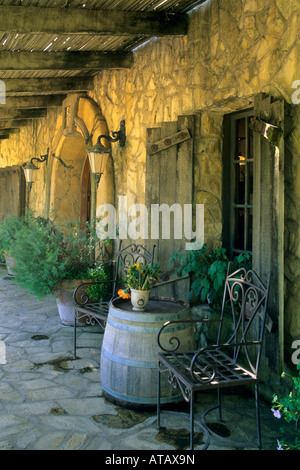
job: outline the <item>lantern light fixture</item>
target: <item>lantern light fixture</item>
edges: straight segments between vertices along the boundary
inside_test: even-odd
[[[112,131],[112,137],[108,135],[101,135],[99,136],[95,145],[87,150],[88,155],[90,164],[91,171],[94,176],[97,187],[98,187],[101,177],[105,169],[109,155],[111,154],[111,150],[103,146],[100,139],[104,138],[111,142],[115,142],[119,141],[120,147],[124,147],[126,141],[125,120],[120,121],[120,127],[119,131]]]
[[[46,162],[47,164],[49,153],[49,149],[48,147],[47,152],[45,155],[41,155],[40,158],[35,157],[31,158],[30,162],[24,165],[23,164],[23,169],[25,176],[26,184],[27,182],[29,192],[31,191],[33,180],[33,171],[40,169],[32,162],[35,160],[38,162]]]

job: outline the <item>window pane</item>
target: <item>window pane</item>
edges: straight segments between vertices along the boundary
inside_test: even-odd
[[[249,205],[253,205],[253,163],[251,162],[250,161],[247,165],[247,204]]]
[[[236,149],[234,157],[235,160],[241,160],[245,159],[245,137],[246,139],[245,130],[245,118],[241,118],[236,120],[235,138],[236,142]]]
[[[246,250],[248,251],[252,251],[252,236],[253,218],[253,209],[251,208],[246,212],[248,213],[247,228],[247,239]]]
[[[235,177],[235,204],[244,204],[245,202],[245,163],[235,163],[234,165]]]
[[[242,208],[238,208],[234,210],[235,214],[234,221],[235,226],[234,243],[234,248],[240,250],[244,250],[244,237],[245,217],[245,210]]]
[[[248,123],[247,130],[248,128],[248,159],[253,159],[253,129],[250,128],[249,125],[251,117],[248,117],[247,121]]]

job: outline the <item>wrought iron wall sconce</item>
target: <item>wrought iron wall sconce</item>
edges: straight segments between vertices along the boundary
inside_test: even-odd
[[[23,168],[25,176],[26,184],[27,182],[29,192],[30,192],[32,187],[33,181],[33,171],[38,170],[39,170],[39,166],[38,168],[33,162],[34,161],[40,162],[40,163],[44,162],[48,163],[49,153],[49,147],[47,148],[47,152],[45,155],[41,155],[40,158],[35,157],[31,158],[30,162],[24,165]],[[58,159],[59,161],[64,167],[69,168],[74,168],[73,166],[69,165],[66,164],[61,158],[56,156],[52,153],[52,157]]]
[[[47,152],[45,155],[41,155],[40,158],[35,157],[31,158],[30,162],[24,165],[23,168],[25,176],[25,179],[28,186],[28,191],[30,192],[32,187],[33,179],[33,171],[40,169],[32,162],[35,160],[38,162],[46,162],[47,165],[49,154],[49,148],[47,148]]]
[[[125,120],[120,121],[120,127],[119,131],[112,131],[112,137],[108,135],[100,135],[97,140],[97,143],[92,147],[86,150],[88,154],[90,165],[91,171],[94,176],[97,188],[99,184],[100,180],[106,166],[108,158],[112,151],[101,144],[101,139],[104,138],[111,142],[115,142],[119,141],[120,147],[124,147],[126,142]]]

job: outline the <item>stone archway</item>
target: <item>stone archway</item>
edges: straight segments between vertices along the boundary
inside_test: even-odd
[[[56,131],[52,144],[51,155],[48,176],[48,213],[53,211],[54,215],[60,218],[82,220],[87,217],[86,206],[86,196],[90,191],[90,217],[94,218],[96,214],[96,207],[103,203],[114,204],[114,174],[112,157],[109,160],[97,190],[93,177],[87,178],[88,157],[86,152],[88,141],[92,146],[96,143],[98,136],[102,134],[109,134],[105,120],[98,105],[92,100],[87,97],[79,95],[69,95],[63,105],[63,112],[57,122]],[[90,188],[87,188],[86,184],[90,184]]]

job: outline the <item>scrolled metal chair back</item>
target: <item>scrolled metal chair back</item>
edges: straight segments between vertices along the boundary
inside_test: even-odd
[[[247,366],[250,367],[253,373],[257,375],[261,355],[264,330],[266,319],[267,302],[268,296],[270,275],[269,275],[266,287],[256,273],[252,270],[246,271],[243,267],[230,274],[231,263],[229,263],[226,280],[222,308],[220,326],[218,336],[218,344],[232,344],[232,360],[235,362],[246,362]],[[228,324],[231,324],[231,329],[228,328]]]
[[[133,243],[119,250],[118,257],[118,267],[121,267],[126,274],[128,267],[136,263],[143,264],[145,265],[153,262],[155,245],[153,247],[151,254],[146,248],[139,244]]]

